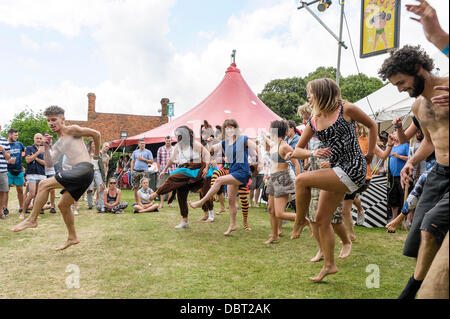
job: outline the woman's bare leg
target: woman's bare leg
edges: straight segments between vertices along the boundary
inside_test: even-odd
[[[219,191],[221,186],[226,184],[227,185],[232,186],[230,185],[237,186],[243,184],[232,176],[233,175],[227,174],[229,175],[222,176],[217,179],[213,185],[202,199],[195,202],[189,202],[189,205],[193,208],[198,208],[204,205],[206,202],[208,200],[215,194]],[[233,194],[234,197],[237,194]],[[231,210],[231,204],[230,206],[230,212]]]
[[[354,200],[349,199],[343,201],[342,212],[343,222],[345,226],[345,228],[351,240],[351,241],[355,241],[356,237],[354,233],[354,229],[352,216],[351,212],[353,201]]]
[[[315,188],[343,194],[349,191],[347,187],[340,180],[333,170],[334,169],[320,169],[320,170],[302,173],[297,176],[295,181],[296,189],[296,217],[294,223],[293,231],[291,237],[291,239],[299,238],[303,229],[309,222],[306,217],[307,211],[308,213],[311,197],[311,188]]]
[[[269,208],[270,219],[272,231],[270,238],[263,244],[269,244],[279,240],[279,236],[278,231],[279,231],[278,218],[276,217],[274,203],[274,197],[271,195],[269,195],[269,200],[268,198],[269,204],[268,206]]]
[[[321,281],[327,275],[336,273],[338,271],[334,259],[334,249],[335,245],[333,228],[331,222],[333,214],[342,200],[345,194],[337,192],[333,192],[322,190],[320,194],[316,222],[319,227],[319,233],[321,246],[324,257],[324,265],[319,274],[315,277],[311,277],[310,280],[317,282]]]
[[[227,236],[233,231],[237,230],[236,222],[237,206],[237,197],[238,189],[239,185],[228,184],[229,192],[229,196],[230,218],[230,225],[228,229],[223,235]]]
[[[333,229],[334,231],[338,236],[341,240],[343,245],[339,255],[339,258],[343,259],[348,257],[351,253],[352,245],[352,241],[351,241],[346,228],[344,224],[342,223],[338,223],[340,224],[332,224]]]
[[[311,227],[313,236],[317,243],[319,248],[317,254],[309,261],[313,262],[317,262],[323,259],[323,255],[320,242],[319,228],[316,222],[310,222]]]
[[[224,193],[223,193],[219,195],[220,209],[221,210],[215,213],[216,214],[220,214],[226,211],[225,206],[225,200]]]
[[[151,212],[154,211],[159,208],[159,204],[156,204],[156,203],[152,205],[147,206],[149,207],[138,209],[139,213],[147,212]]]
[[[275,213],[277,218],[283,220],[295,221],[296,213],[286,212],[286,208],[289,197],[287,194],[286,196],[274,198]]]

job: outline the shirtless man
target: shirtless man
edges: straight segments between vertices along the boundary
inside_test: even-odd
[[[432,60],[420,47],[407,46],[393,52],[390,57],[386,59],[379,73],[384,80],[388,79],[400,92],[407,91],[411,97],[417,98],[412,107],[412,111],[420,123],[424,135],[424,139],[416,153],[406,163],[401,173],[401,182],[403,187],[412,180],[414,166],[435,151],[436,164],[429,174],[421,197],[417,205],[411,229],[406,240],[403,253],[407,256],[417,258],[415,271],[399,298],[414,298],[421,285],[436,254],[449,228],[449,216],[448,212],[449,196],[449,108],[432,104],[431,99],[444,93],[441,87],[448,87],[450,79],[434,76],[431,72],[435,66]]]
[[[87,189],[93,180],[94,172],[88,152],[84,143],[82,137],[92,137],[95,143],[94,158],[98,159],[101,134],[97,131],[89,128],[84,128],[76,125],[66,126],[65,123],[64,110],[57,106],[50,106],[44,111],[44,115],[51,130],[57,134],[59,140],[52,146],[52,135],[46,134],[44,138],[45,153],[44,158],[46,167],[52,167],[64,154],[73,166],[71,170],[61,171],[54,176],[41,182],[38,193],[36,196],[32,212],[28,218],[11,230],[14,232],[18,232],[28,228],[36,228],[38,215],[48,198],[50,190],[60,188],[64,189],[61,192],[62,196],[58,206],[61,212],[68,231],[68,238],[66,243],[55,250],[62,250],[79,243],[75,229],[74,220],[74,216],[71,211],[71,205],[80,198]]]

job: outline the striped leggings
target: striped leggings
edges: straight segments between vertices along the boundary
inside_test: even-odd
[[[241,205],[243,217],[243,225],[245,230],[251,230],[251,229],[248,224],[248,212],[249,204],[248,197],[249,191],[247,186],[245,185],[240,185],[238,190],[238,194]],[[228,174],[228,170],[222,168],[222,169],[215,170],[211,178],[211,186],[213,186],[217,178],[224,176]]]

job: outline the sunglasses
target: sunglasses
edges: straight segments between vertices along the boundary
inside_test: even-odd
[[[115,182],[111,182],[108,184],[118,184]]]

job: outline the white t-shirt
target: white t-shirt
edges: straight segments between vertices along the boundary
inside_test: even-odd
[[[138,192],[138,195],[141,200],[142,204],[146,204],[150,203],[150,199],[149,198],[152,192],[154,191],[150,188],[149,187],[146,191],[142,188],[140,188]]]

